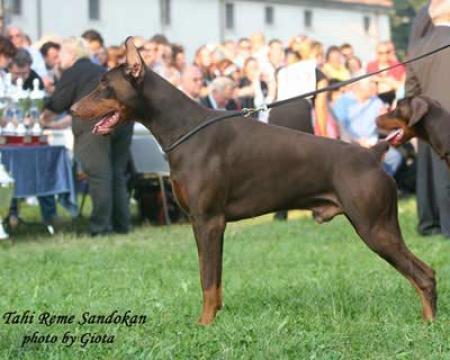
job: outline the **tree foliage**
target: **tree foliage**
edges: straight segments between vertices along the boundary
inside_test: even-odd
[[[405,53],[407,47],[409,35],[411,24],[417,12],[421,7],[428,2],[425,0],[393,0],[394,8],[392,13],[390,17],[391,25],[391,29],[392,39],[397,49],[400,56],[402,57]]]

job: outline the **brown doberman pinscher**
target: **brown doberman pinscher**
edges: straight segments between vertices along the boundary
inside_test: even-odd
[[[394,146],[398,146],[408,141],[413,137],[417,137],[428,143],[441,158],[445,161],[450,169],[450,115],[437,101],[425,96],[417,96],[415,97],[408,97],[399,101],[395,109],[377,118],[377,125],[381,130],[388,131],[392,131],[388,136],[388,141]]]
[[[222,256],[224,232],[227,222],[253,217],[283,209],[311,209],[316,222],[328,221],[338,214],[344,214],[366,244],[407,278],[417,290],[422,302],[424,319],[431,320],[435,317],[437,299],[434,272],[431,268],[411,253],[403,241],[397,218],[397,195],[395,183],[382,169],[380,161],[389,144],[383,142],[369,149],[276,126],[268,125],[242,116],[224,120],[204,128],[168,153],[173,190],[181,207],[189,214],[198,248],[201,283],[203,291],[203,310],[199,321],[202,325],[211,323],[222,304]],[[73,106],[73,114],[84,119],[99,119],[93,131],[101,135],[109,134],[119,122],[135,119],[147,127],[165,149],[197,125],[225,113],[207,109],[201,106],[145,66],[130,37],[126,42],[126,63],[105,73],[96,89]]]

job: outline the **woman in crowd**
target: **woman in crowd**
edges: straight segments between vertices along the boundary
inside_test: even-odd
[[[17,49],[11,41],[7,37],[1,36],[0,37],[0,73],[3,75],[7,69],[11,61],[11,60],[15,55],[17,51]]]
[[[178,44],[173,44],[172,47],[172,63],[175,68],[181,73],[182,73],[186,66],[186,59],[184,47]]]
[[[338,47],[336,46],[332,46],[328,48],[326,53],[325,62],[322,68],[322,70],[329,79],[335,79],[341,81],[347,80],[350,78],[350,74],[348,70],[345,66],[343,62],[343,57]]]
[[[358,75],[361,75],[363,71],[362,64],[361,60],[356,56],[350,56],[346,61],[345,65],[349,72],[352,78]]]
[[[218,62],[215,72],[213,72],[211,69],[211,73],[215,73],[215,77],[218,77],[223,76],[228,77],[234,81],[237,87],[238,86],[241,79],[241,72],[238,66],[234,63],[227,59],[223,59],[219,64]]]
[[[242,73],[243,75],[240,79],[239,83],[239,87],[237,91],[237,96],[239,97],[242,108],[252,108],[256,106],[262,105],[266,100],[268,93],[268,85],[265,81],[261,79],[261,74],[259,65],[256,59],[251,57],[245,61]]]
[[[177,87],[180,85],[180,72],[177,68],[174,62],[172,47],[168,44],[163,47],[162,64],[163,65],[161,69],[158,73],[162,76],[173,85]]]
[[[310,58],[314,59],[316,62],[316,66],[321,69],[324,63],[324,48],[322,43],[318,41],[313,41],[311,42],[310,51]]]
[[[288,65],[296,63],[300,61],[301,59],[298,53],[290,48],[286,48],[288,49],[285,49],[285,57],[286,65]]]
[[[210,51],[205,44],[196,50],[194,59],[193,64],[199,68],[202,73],[203,80],[204,82],[201,93],[202,96],[207,96],[208,92],[208,88],[207,87],[209,83],[213,80],[214,76],[210,72],[211,60],[211,56]]]

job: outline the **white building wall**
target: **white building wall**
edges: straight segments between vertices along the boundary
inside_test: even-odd
[[[364,61],[368,61],[374,57],[374,49],[377,41],[390,39],[389,19],[387,14],[368,10],[357,10],[325,7],[325,8],[297,5],[270,3],[257,3],[253,1],[237,0],[229,0],[235,4],[235,29],[225,31],[225,38],[234,39],[249,35],[253,32],[264,31],[267,40],[277,38],[287,42],[294,34],[306,34],[321,42],[327,47],[331,45],[339,45],[345,42],[351,43]],[[264,16],[265,6],[274,6],[274,25],[266,25]],[[312,27],[307,30],[304,25],[304,10],[312,10]],[[371,20],[370,30],[366,33],[364,29],[364,16],[369,16]]]
[[[42,35],[54,34],[63,37],[80,35],[85,30],[92,28],[100,31],[108,45],[119,44],[129,35],[139,35],[149,38],[156,33],[165,33],[171,41],[187,46],[188,55],[192,55],[195,49],[206,42],[215,42],[220,40],[220,34],[219,13],[220,9],[218,0],[171,0],[171,26],[162,26],[160,16],[160,0],[100,0],[100,20],[89,20],[88,11],[88,0],[42,0]],[[38,30],[36,1],[23,1],[23,14],[19,16],[13,16],[12,23],[22,27],[27,34],[35,41],[38,37]]]
[[[380,40],[382,41],[391,39],[390,22],[388,15],[379,15],[375,17],[378,21],[379,35]]]
[[[188,57],[191,58],[197,48],[206,43],[214,43],[220,41],[220,8],[218,0],[198,0],[194,1],[188,0],[172,0],[171,25],[164,29],[165,35],[173,42],[181,44],[186,48]]]
[[[242,37],[248,37],[251,33],[261,31],[265,33],[266,39],[277,38],[286,42],[292,36],[301,32],[302,26],[300,19],[301,12],[299,6],[291,5],[283,5],[263,4],[254,2],[234,1],[235,13],[235,25],[234,29],[224,31],[225,39],[232,39],[236,40]],[[265,6],[270,5],[274,7],[274,25],[265,25]]]
[[[313,17],[313,30],[307,33],[323,42],[325,46],[336,45],[340,45],[346,41],[353,45],[358,55],[365,61],[371,60],[375,55],[374,51],[376,43],[381,40],[386,40],[390,38],[390,33],[386,33],[385,29],[380,27],[380,23],[379,19],[385,18],[389,24],[388,15],[378,15],[374,12],[349,10],[334,10],[331,17],[329,9],[315,9]],[[367,33],[364,28],[364,16],[370,17],[370,27]]]
[[[127,35],[138,34],[149,37],[156,32],[160,32],[159,5],[158,0],[128,0],[133,5],[129,8],[123,0],[100,0],[100,20],[89,20],[88,13],[88,0],[42,0],[42,35],[56,34],[62,37],[80,35],[85,30],[91,28],[99,30],[109,44],[116,44],[121,42]],[[23,27],[25,31],[35,40],[38,36],[36,9],[36,1],[23,1],[24,11],[23,16],[14,16],[12,22]]]
[[[12,18],[12,23],[19,26],[24,29],[26,33],[32,37],[32,41],[36,39],[35,32],[37,25],[37,1],[22,1],[22,14]]]
[[[374,46],[378,40],[385,40],[390,38],[389,18],[386,12],[373,10],[359,6],[357,10],[335,6],[323,7],[281,3],[259,2],[248,0],[171,0],[171,25],[162,27],[160,16],[160,0],[100,0],[100,20],[94,21],[88,19],[88,0],[42,0],[42,34],[56,34],[63,37],[77,35],[90,28],[98,29],[105,38],[107,45],[120,44],[128,35],[141,35],[147,38],[156,33],[165,33],[171,41],[179,43],[186,47],[188,57],[192,58],[194,51],[202,44],[247,36],[256,31],[264,31],[267,39],[276,38],[286,41],[294,35],[304,33],[322,42],[326,46],[348,42],[354,45],[358,54],[366,61],[374,57]],[[23,14],[12,18],[13,23],[20,26],[36,41],[38,34],[37,11],[37,1],[23,0]],[[226,2],[235,3],[235,26],[233,30],[224,30],[224,7]],[[274,6],[274,25],[265,25],[264,12],[265,6]],[[304,29],[304,12],[307,8],[313,12],[312,29]],[[364,33],[363,16],[371,16],[371,27],[369,33]]]

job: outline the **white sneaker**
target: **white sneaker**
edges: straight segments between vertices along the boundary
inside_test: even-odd
[[[5,240],[9,238],[9,235],[5,230],[3,226],[2,220],[0,217],[0,240]]]

